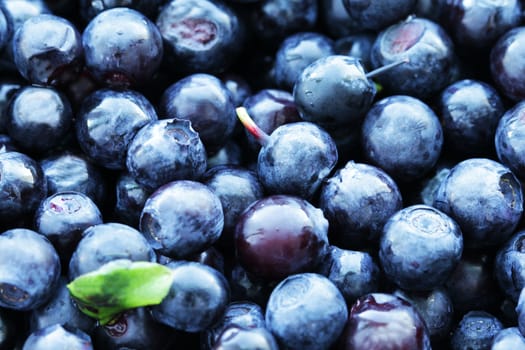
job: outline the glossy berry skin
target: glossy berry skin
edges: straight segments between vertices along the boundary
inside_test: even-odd
[[[115,189],[116,194],[115,197],[115,206],[113,212],[116,217],[121,222],[136,228],[138,228],[141,212],[146,201],[152,192],[136,182],[134,178],[127,172],[122,172],[116,180]]]
[[[350,20],[349,26],[355,31],[378,31],[386,27],[406,18],[409,14],[413,13],[417,1],[413,0],[373,0],[367,1],[341,0],[349,16]]]
[[[102,83],[114,87],[132,87],[139,86],[147,82],[160,66],[163,54],[163,44],[161,35],[154,23],[138,11],[127,8],[113,8],[102,12],[89,22],[82,35],[82,45],[84,50],[86,66],[95,78]]]
[[[141,232],[129,226],[118,223],[107,222],[100,224],[91,226],[84,230],[83,235],[74,252],[69,263],[68,274],[69,279],[72,280],[81,275],[95,270],[110,261],[121,259],[128,259],[134,261],[148,261],[152,262],[156,260],[155,252]]]
[[[292,274],[311,271],[320,263],[327,252],[328,244],[327,232],[328,223],[320,209],[316,208],[305,200],[298,197],[283,195],[273,195],[259,200],[251,204],[241,216],[236,227],[235,240],[235,245],[238,262],[248,271],[257,277],[269,280],[278,280]]]
[[[328,279],[321,275],[313,273],[302,273],[289,276],[279,283],[271,293],[265,312],[266,325],[283,348],[290,349],[328,349],[334,344],[344,328],[348,315],[347,306],[343,297],[335,285]]]
[[[190,120],[162,119],[147,124],[138,131],[128,147],[126,162],[127,170],[137,182],[149,190],[154,190],[171,181],[184,179],[191,180],[200,178],[207,168],[207,158],[204,146],[198,134],[191,126]]]
[[[497,162],[486,158],[471,158],[457,164],[443,181],[437,191],[434,202],[435,207],[451,216],[460,226],[465,239],[465,246],[469,248],[483,248],[499,246],[509,238],[518,224],[523,211],[523,197],[520,183],[514,175],[508,168]]]
[[[47,195],[47,186],[42,169],[36,161],[23,153],[15,152],[5,152],[0,154],[0,218],[4,223],[26,216],[32,217],[39,204]]]
[[[330,238],[341,247],[354,248],[363,247],[372,242],[377,242],[382,229],[389,217],[402,208],[402,198],[401,193],[397,185],[391,177],[381,169],[371,165],[349,161],[344,167],[339,169],[334,175],[326,180],[322,186],[320,194],[320,207],[329,222]]]
[[[397,181],[408,182],[422,177],[432,169],[437,162],[443,146],[443,131],[437,116],[427,104],[416,98],[405,95],[395,95],[381,99],[372,106],[366,116],[361,131],[363,152],[368,161],[381,168]]]
[[[517,303],[521,292],[525,285],[525,231],[521,230],[512,235],[512,236],[498,251],[495,257],[494,264],[494,275],[501,290],[505,295],[508,298]]]
[[[517,327],[509,327],[501,330],[494,336],[492,344],[490,350],[504,350],[508,349],[519,350],[525,350],[525,338]]]
[[[455,55],[452,41],[449,36],[439,24],[428,19],[415,17],[410,17],[403,21],[392,25],[382,30],[378,35],[371,51],[371,61],[374,68],[379,67],[408,58],[409,62],[398,66],[380,75],[375,79],[391,94],[405,94],[422,99],[426,99],[439,92],[456,78],[457,72],[457,60]]]
[[[348,305],[353,304],[360,296],[377,291],[379,287],[381,279],[381,272],[375,260],[370,254],[365,252],[342,249],[332,245],[326,257],[319,267],[318,272],[326,277],[335,284],[345,299]]]
[[[55,247],[62,259],[68,261],[82,235],[82,232],[87,228],[93,225],[102,224],[103,221],[101,212],[94,202],[86,195],[79,192],[69,191],[67,192],[60,192],[53,194],[41,201],[35,213],[35,229],[40,233],[46,236]]]
[[[463,249],[463,237],[459,226],[447,215],[432,207],[424,205],[414,205],[402,209],[389,218],[384,227],[380,238],[379,259],[386,277],[403,289],[417,291],[431,290],[443,284],[453,271],[461,257]]]
[[[73,123],[73,112],[69,101],[65,95],[54,88],[49,87],[27,86],[17,91],[16,95],[12,98],[7,111],[7,122],[6,127],[9,135],[21,149],[36,154],[42,154],[62,144],[70,130]]]
[[[289,91],[292,91],[294,84],[305,68],[316,60],[320,58],[335,54],[333,40],[327,36],[316,32],[299,32],[289,36],[282,41],[276,53],[274,65],[272,73],[275,81],[278,86]]]
[[[298,122],[282,125],[273,131],[268,142],[260,150],[257,163],[257,173],[266,191],[272,194],[286,194],[299,196],[308,200],[312,199],[324,181],[335,167],[338,160],[338,151],[335,143],[329,134],[318,125],[308,122]]]
[[[272,333],[265,328],[244,328],[234,324],[226,328],[220,335],[213,349],[214,350],[233,350],[245,348],[264,350],[278,350],[279,347]]]
[[[367,349],[372,350],[388,349],[397,350],[409,349],[430,350],[431,346],[428,332],[422,318],[413,306],[406,300],[392,294],[376,293],[371,293],[362,296],[351,306],[346,327],[340,338],[340,349],[347,350]]]
[[[223,4],[207,0],[196,0],[184,1],[170,0],[162,7],[156,19],[156,24],[164,41],[165,53],[165,60],[170,70],[182,75],[186,75],[199,72],[204,73],[215,74],[223,71],[230,66],[237,55],[243,39],[241,25],[237,16],[229,7]]]
[[[464,315],[454,331],[450,342],[452,350],[475,349],[489,349],[496,334],[503,329],[502,323],[494,316],[484,311],[479,311],[471,311]]]
[[[64,18],[54,15],[42,14],[30,18],[21,25],[14,35],[12,42],[13,59],[20,74],[32,84],[47,85],[59,85],[67,83],[77,75],[83,65],[83,51],[81,35],[74,25]]]
[[[15,228],[3,232],[0,236],[0,266],[2,272],[0,276],[0,307],[21,311],[35,309],[49,300],[54,292],[61,272],[61,266],[58,254],[46,237],[32,230],[21,228]]]
[[[521,179],[525,179],[525,143],[521,136],[525,131],[525,123],[523,120],[523,116],[525,116],[525,102],[519,102],[505,112],[499,121],[495,134],[494,142],[498,158],[502,163],[510,168],[516,176]]]
[[[230,293],[228,283],[222,274],[216,270],[205,265],[195,262],[180,261],[167,264],[173,271],[173,282],[170,291],[160,304],[151,307],[151,311],[153,316],[156,321],[167,325],[173,328],[187,332],[197,332],[202,331],[209,327],[216,322],[223,313],[230,300]]]
[[[209,155],[216,152],[223,146],[233,133],[237,120],[235,109],[231,95],[224,84],[215,76],[208,74],[198,73],[187,76],[171,85],[163,93],[159,103],[159,107],[161,118],[173,118],[189,120],[193,128],[199,135]]]
[[[59,324],[55,324],[36,331],[30,334],[23,345],[22,350],[38,350],[59,349],[82,350],[93,350],[94,348],[90,336],[84,332],[77,329],[69,329]]]
[[[444,134],[444,145],[449,148],[452,152],[457,151],[467,156],[479,156],[494,151],[494,137],[498,123],[505,110],[501,97],[495,88],[488,84],[478,80],[464,79],[451,84],[440,93],[438,104],[438,114],[441,120]]]
[[[366,77],[364,68],[357,58],[341,55],[331,55],[316,60],[304,69],[296,81],[293,90],[294,99],[298,110],[303,120],[313,122],[326,127],[337,127],[343,125],[355,124],[361,122],[371,105],[376,94],[376,89],[374,83]]]
[[[496,86],[505,96],[514,101],[518,102],[525,98],[525,84],[521,78],[525,70],[525,62],[523,54],[525,51],[525,27],[519,26],[508,31],[501,35],[491,49],[490,54],[490,70],[491,76]]]
[[[108,89],[99,89],[84,99],[76,116],[75,129],[78,141],[81,148],[96,165],[115,170],[125,170],[127,149],[137,131],[150,122],[158,120],[157,114],[152,104],[141,94],[135,91],[129,90],[120,91]]]
[[[198,182],[186,180],[180,180],[171,182],[157,189],[147,200],[142,211],[140,219],[140,230],[146,237],[153,248],[159,253],[173,258],[180,259],[205,250],[218,240],[224,227],[224,216],[220,198],[207,186]]]

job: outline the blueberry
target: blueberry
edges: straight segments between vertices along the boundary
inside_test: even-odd
[[[519,230],[511,236],[511,237],[498,251],[495,257],[494,266],[494,276],[496,277],[497,283],[503,293],[514,302],[518,301],[520,293],[525,286],[525,231]]]
[[[341,0],[349,16],[350,20],[349,26],[355,31],[361,31],[365,30],[378,31],[403,19],[413,12],[417,0],[388,0],[378,1],[368,0],[364,1],[346,0]]]
[[[517,314],[518,320],[517,318],[518,323],[518,327],[521,334],[525,333],[525,294],[524,289],[522,289],[519,294],[519,295],[515,310]]]
[[[370,54],[372,46],[376,38],[376,34],[372,32],[359,32],[361,33],[352,34],[338,38],[334,43],[334,49],[336,54],[350,56],[358,58],[361,62],[365,69],[370,70],[371,68]]]
[[[351,18],[346,10],[342,0],[327,0],[319,2],[319,15],[323,30],[327,32],[330,36],[338,38],[349,35],[354,34],[355,30],[352,26]]]
[[[3,134],[7,132],[7,121],[8,117],[7,112],[11,98],[21,88],[26,85],[25,81],[20,77],[11,78],[7,77],[0,80],[0,130]]]
[[[224,224],[224,216],[220,198],[207,186],[198,182],[186,180],[180,180],[171,182],[159,188],[149,197],[144,205],[140,219],[140,229],[147,238],[153,248],[161,254],[178,259],[200,252],[208,248],[220,238]]]
[[[237,325],[231,325],[224,330],[220,335],[213,349],[214,350],[233,350],[241,348],[250,348],[262,350],[278,350],[279,348],[274,336],[265,328],[244,328]]]
[[[456,222],[447,215],[432,207],[424,205],[413,205],[405,208],[392,215],[385,224],[380,240],[379,255],[379,260],[386,277],[403,289],[418,291],[431,290],[444,284],[460,260],[463,249],[463,237],[460,229]]]
[[[230,138],[223,147],[218,150],[214,155],[208,156],[207,160],[207,164],[208,170],[215,166],[227,165],[240,166],[244,161],[244,153],[239,142],[236,141],[232,138]]]
[[[136,182],[134,178],[127,172],[122,172],[116,180],[115,188],[116,194],[115,206],[113,212],[117,219],[121,222],[136,228],[138,228],[142,210],[146,201],[152,192]]]
[[[509,169],[496,161],[484,158],[472,158],[463,161],[454,166],[439,187],[434,200],[434,206],[452,217],[460,226],[465,238],[465,247],[470,248],[484,248],[498,246],[507,240],[517,227],[523,211],[523,197],[520,183]]]
[[[525,350],[525,339],[524,337],[517,327],[510,327],[500,330],[493,339],[493,341],[490,350],[504,350],[508,349],[519,350]]]
[[[328,349],[334,344],[344,328],[348,315],[347,307],[343,297],[335,285],[327,278],[321,275],[313,273],[302,273],[287,277],[276,286],[272,292],[266,308],[265,316],[266,324],[283,348],[290,349]]]
[[[3,232],[0,236],[0,264],[2,273],[0,275],[0,306],[10,309],[25,311],[34,309],[42,305],[50,299],[57,286],[61,271],[59,256],[49,240],[42,235],[30,229],[16,228]]]
[[[22,350],[46,350],[64,348],[72,350],[93,350],[94,348],[90,336],[84,332],[77,329],[69,329],[58,324],[54,324],[36,331],[30,334],[23,345]]]
[[[140,12],[147,16],[148,18],[152,18],[156,16],[163,1],[164,0],[112,0],[108,1],[90,0],[79,0],[79,11],[82,18],[86,21],[90,20],[100,13],[106,10],[117,7],[126,7],[131,8]]]
[[[483,311],[471,311],[464,315],[454,331],[451,340],[451,349],[456,350],[481,349],[490,349],[494,338],[503,328],[502,324],[495,316]]]
[[[82,35],[82,45],[84,49],[86,66],[97,80],[112,87],[129,87],[140,86],[147,82],[160,66],[163,55],[163,41],[159,30],[152,21],[136,10],[125,8],[113,8],[102,12],[89,22]]]
[[[230,93],[233,103],[235,107],[241,106],[245,99],[252,94],[252,89],[246,78],[239,74],[231,72],[220,73],[219,77],[227,89]]]
[[[158,120],[157,114],[152,104],[141,94],[132,90],[120,91],[108,89],[99,89],[84,99],[76,116],[75,130],[80,147],[91,160],[98,165],[109,169],[120,170],[125,169],[127,148],[138,130],[150,122]]]
[[[231,297],[233,301],[248,301],[256,303],[259,305],[266,305],[266,304],[273,289],[279,281],[268,281],[267,279],[259,277],[248,271],[238,262],[235,262],[227,271],[227,277],[231,290]]]
[[[499,121],[495,133],[494,143],[498,158],[502,163],[510,168],[516,176],[517,176],[521,179],[525,178],[525,157],[523,157],[523,150],[525,146],[521,136],[525,131],[525,123],[522,122],[522,116],[525,111],[525,103],[519,102],[505,112]]]

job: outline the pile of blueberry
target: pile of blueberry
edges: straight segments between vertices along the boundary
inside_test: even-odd
[[[319,350],[430,349],[525,350],[525,234],[523,184],[525,177],[525,23],[523,1],[409,0],[0,0],[0,350],[84,349]],[[118,261],[157,263],[170,270],[169,291],[160,303],[131,308],[102,323],[94,315],[124,298],[109,284],[102,286],[108,297],[88,300],[98,308],[86,309],[71,292],[69,283]],[[115,285],[137,286],[145,294],[153,287],[136,276],[134,281],[118,280]]]

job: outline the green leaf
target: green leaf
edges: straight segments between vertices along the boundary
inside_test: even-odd
[[[82,312],[91,317],[98,319],[100,323],[104,325],[111,321],[120,313],[128,309],[159,304],[167,295],[171,287],[173,279],[172,269],[160,264],[149,262],[134,262],[124,259],[120,259],[108,263],[94,271],[80,276],[67,285],[69,292]]]

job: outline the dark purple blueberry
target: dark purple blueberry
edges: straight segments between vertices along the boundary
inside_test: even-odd
[[[478,248],[497,247],[507,240],[517,227],[523,211],[523,197],[520,182],[508,168],[497,162],[486,158],[472,158],[463,161],[454,166],[442,182],[435,195],[434,206],[452,217],[459,225],[464,236],[465,248]]]
[[[161,5],[165,0],[105,0],[102,1],[98,0],[80,0],[78,3],[80,15],[84,21],[88,21],[90,20],[100,13],[106,10],[117,7],[127,7],[139,11],[152,20],[157,14]]]
[[[521,179],[525,179],[525,145],[524,138],[521,136],[525,134],[525,102],[519,102],[505,112],[499,121],[495,134],[494,142],[498,158],[502,163],[510,168],[516,176]]]
[[[229,326],[220,334],[216,343],[212,350],[230,350],[243,349],[272,350],[278,350],[279,347],[272,333],[265,328],[245,328],[234,324]]]
[[[347,350],[361,349],[374,350],[389,349],[394,350],[410,349],[419,350],[431,350],[430,338],[423,319],[414,307],[406,300],[392,294],[372,293],[361,296],[349,309],[349,315],[345,330],[340,338],[340,350]]]
[[[254,122],[265,133],[270,134],[279,126],[293,122],[301,121],[292,94],[288,91],[276,89],[263,89],[245,99],[243,105]],[[247,138],[249,147],[255,152],[259,152],[261,145],[249,131],[245,129],[245,134]]]
[[[54,324],[47,327],[37,330],[29,335],[23,345],[22,350],[44,350],[57,349],[80,350],[93,350],[94,348],[90,336],[86,333],[77,329],[70,329],[59,324]]]
[[[441,120],[444,134],[444,146],[449,147],[452,152],[457,151],[466,156],[477,156],[494,152],[494,137],[498,123],[504,112],[504,105],[496,89],[486,83],[477,80],[465,79],[456,82],[444,89],[439,96],[438,107],[438,114]]]
[[[327,349],[336,342],[347,322],[348,312],[345,300],[335,285],[327,278],[321,275],[313,273],[302,273],[287,277],[276,286],[270,295],[265,314],[266,325],[283,348],[292,349],[312,350]]]
[[[286,37],[281,43],[277,51],[272,73],[277,86],[287,90],[292,91],[295,83],[305,68],[316,60],[334,54],[334,42],[326,35],[316,32],[299,32]]]
[[[112,87],[133,87],[145,84],[158,69],[163,57],[163,44],[161,35],[156,25],[141,13],[135,10],[127,8],[113,8],[100,13],[89,22],[82,35],[82,44],[84,49],[86,64],[89,70],[98,81]]]
[[[152,262],[156,260],[155,252],[141,232],[129,226],[123,224],[107,222],[100,224],[91,226],[84,230],[83,235],[74,252],[69,263],[68,276],[70,281],[86,273],[96,270],[107,262],[119,259],[128,259],[134,261],[147,261]]]
[[[511,236],[511,238],[500,248],[495,256],[493,272],[501,291],[506,297],[510,298],[513,302],[517,303],[521,292],[525,285],[525,230],[519,230]]]
[[[134,308],[121,313],[117,319],[106,325],[98,325],[93,332],[92,336],[95,349],[119,350],[120,349],[150,349],[165,350],[172,349],[177,343],[177,334],[170,328],[155,321],[147,308]]]
[[[156,321],[181,331],[190,332],[200,332],[211,326],[221,317],[230,301],[230,293],[228,284],[224,276],[215,269],[196,262],[180,261],[167,264],[172,270],[173,280],[170,291],[160,304],[151,307],[152,315]]]
[[[59,256],[49,240],[42,235],[32,230],[21,228],[6,230],[0,236],[0,288],[0,306],[5,308],[24,311],[35,309],[48,301],[56,290],[61,271]]]
[[[267,143],[260,150],[257,163],[257,174],[266,191],[272,194],[285,194],[298,196],[310,200],[316,195],[322,184],[336,166],[338,159],[338,153],[335,142],[325,130],[313,123],[307,122],[297,122],[282,125],[273,131]]]
[[[348,305],[352,304],[362,295],[378,291],[381,280],[380,270],[375,260],[369,253],[358,251],[347,250],[334,246],[330,246],[329,252],[324,260],[318,268],[318,272],[324,275],[334,283],[345,299]]]
[[[320,207],[329,222],[330,238],[341,247],[362,247],[377,241],[385,223],[389,217],[402,208],[402,197],[397,185],[387,173],[380,169],[371,165],[349,161],[344,167],[339,169],[334,175],[323,183],[320,194]]]
[[[36,209],[40,203],[47,195],[47,184],[41,166],[32,158],[23,153],[15,152],[4,152],[0,154],[0,220],[3,224],[27,216],[32,218]]]
[[[99,209],[93,201],[86,195],[79,192],[68,191],[54,193],[40,202],[35,214],[35,229],[40,233],[46,236],[54,246],[63,261],[68,261],[82,236],[82,232],[87,228],[91,226],[103,223],[102,215]]]
[[[34,86],[26,86],[17,91],[11,100],[7,112],[7,132],[20,148],[34,154],[42,154],[64,143],[73,123],[73,112],[69,101],[64,94],[53,88]]]
[[[217,195],[221,202],[224,215],[224,227],[219,241],[229,249],[233,249],[233,244],[235,228],[241,215],[248,206],[257,200],[262,199],[264,194],[262,185],[259,180],[255,172],[241,167],[225,166],[219,166],[209,169],[203,176],[202,181]]]
[[[81,35],[73,23],[66,19],[55,15],[47,14],[42,14],[30,18],[21,25],[12,38],[14,62],[20,74],[32,84],[55,85],[61,85],[73,80],[80,71],[83,64],[83,51],[81,39]]]
[[[343,125],[351,125],[360,123],[373,102],[376,92],[375,84],[367,77],[363,66],[357,58],[343,55],[330,55],[316,60],[304,69],[296,81],[293,90],[294,99],[300,115],[303,120],[313,122],[326,127],[338,128]]]
[[[407,94],[422,99],[426,99],[439,92],[456,79],[457,71],[457,62],[452,41],[443,28],[437,23],[425,18],[409,17],[408,19],[383,29],[378,35],[371,51],[371,61],[374,68],[381,67],[394,62],[398,62],[407,58],[409,62],[398,66],[378,76],[377,81],[391,94]]]
[[[95,92],[84,99],[77,114],[75,127],[78,143],[81,148],[95,164],[109,169],[124,170],[126,165],[126,155],[129,144],[137,132],[145,125],[158,119],[157,114],[152,104],[140,93],[129,90],[122,91],[106,89],[102,89]]]
[[[431,108],[419,99],[405,95],[397,95],[384,98],[375,103],[366,115],[362,128],[362,142],[364,155],[371,162],[385,171],[397,181],[402,182],[409,182],[422,177],[432,169],[439,159],[443,143],[443,132],[438,118]]]
[[[216,152],[223,146],[233,133],[237,120],[235,112],[235,107],[231,95],[226,87],[217,77],[207,74],[200,73],[187,76],[168,87],[163,93],[159,104],[160,118],[176,118],[190,121],[194,130],[198,132],[208,154],[212,154]]]
[[[328,228],[328,223],[321,210],[315,207],[305,200],[297,197],[282,195],[274,195],[259,200],[253,203],[248,207],[240,218],[236,227],[235,240],[236,253],[238,262],[250,273],[258,277],[268,280],[278,280],[292,274],[313,271],[322,260],[327,252],[328,246],[327,232]]]
[[[127,172],[122,172],[118,177],[115,184],[116,196],[114,214],[118,220],[119,220],[123,223],[131,226],[137,228],[139,227],[140,216],[145,203],[152,192],[136,182],[134,178]]]
[[[191,122],[187,120],[169,119],[163,119],[148,123],[138,131],[128,147],[126,163],[127,169],[131,176],[140,184],[149,190],[155,190],[161,186],[175,180],[195,180],[200,178],[206,170],[207,166],[206,150],[198,134],[191,126]]]
[[[347,25],[355,31],[361,31],[365,30],[378,31],[401,20],[405,19],[407,16],[413,13],[417,0],[341,0],[349,16],[350,21]]]
[[[447,215],[432,207],[424,205],[413,205],[405,208],[392,215],[386,223],[380,238],[379,260],[386,277],[402,289],[416,291],[428,291],[444,284],[455,268],[461,257],[463,249],[463,237],[459,226]]]
[[[473,310],[465,314],[455,329],[450,340],[451,350],[486,349],[490,349],[495,335],[504,328],[501,322],[494,316],[484,311]]]
[[[218,240],[222,232],[224,224],[224,216],[220,198],[207,186],[198,182],[186,180],[180,180],[171,182],[157,189],[147,200],[143,208],[140,219],[140,230],[147,238],[153,248],[158,252],[169,257],[180,259],[203,251],[208,248]]]
[[[515,350],[525,350],[525,338],[517,327],[510,327],[501,330],[494,336],[490,350],[506,350],[510,349]]]
[[[164,40],[165,54],[164,58],[169,69],[180,74],[188,74],[200,72],[213,74],[225,71],[233,62],[242,46],[243,34],[237,15],[228,7],[222,3],[208,0],[193,0],[185,1],[171,0],[166,2],[157,16],[156,23]]]
[[[359,32],[359,33],[348,35],[337,39],[334,43],[334,50],[336,54],[341,55],[345,55],[357,58],[360,60],[365,69],[370,70],[372,65],[370,59],[370,55],[371,49],[376,38],[376,34],[372,32]]]

